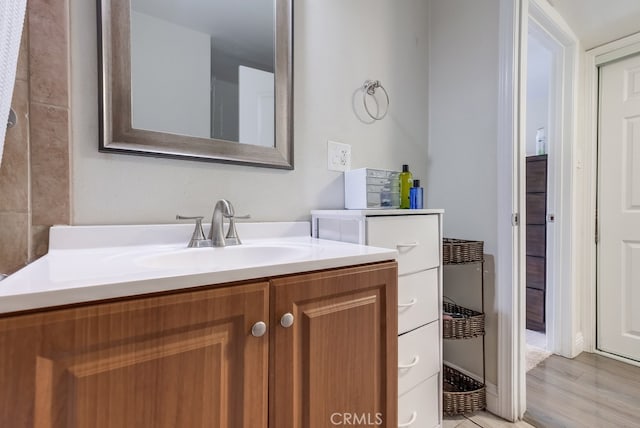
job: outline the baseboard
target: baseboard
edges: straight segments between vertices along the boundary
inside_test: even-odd
[[[498,414],[498,390],[496,385],[485,381],[486,391],[486,399],[487,411],[494,414]],[[467,376],[480,380],[483,377],[478,375],[449,362],[445,361],[444,360],[444,364],[462,373]]]
[[[585,341],[582,332],[578,332],[575,339],[573,357],[577,356],[585,350]]]

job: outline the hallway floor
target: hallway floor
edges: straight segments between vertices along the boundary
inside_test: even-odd
[[[605,428],[640,427],[640,367],[634,366],[595,354],[583,353],[573,360],[554,355],[549,357],[527,373],[527,412],[524,418],[536,427],[547,428]]]
[[[483,411],[467,416],[462,416],[444,417],[442,428],[475,428],[479,427],[486,428],[506,428],[510,427],[521,428],[534,428],[529,423],[522,421],[515,423],[511,423],[500,418],[488,412]]]
[[[527,345],[534,346],[541,349],[547,349],[547,339],[545,333],[527,329],[526,332],[526,341]]]

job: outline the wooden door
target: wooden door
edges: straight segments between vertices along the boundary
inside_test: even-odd
[[[603,66],[600,72],[600,121],[598,210],[599,228],[597,297],[598,317],[597,347],[601,350],[640,361],[640,54]]]
[[[267,428],[268,336],[255,337],[250,333],[254,323],[268,320],[268,282],[102,304],[0,319],[0,427],[83,428],[173,428],[178,427]]]
[[[272,325],[270,375],[270,426],[280,428],[323,428],[342,425],[396,427],[397,420],[397,264],[393,262],[361,267],[334,270],[273,280],[271,291],[271,321]],[[293,324],[287,328],[279,324],[286,313],[293,315]]]

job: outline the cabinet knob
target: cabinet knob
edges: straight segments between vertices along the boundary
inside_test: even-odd
[[[257,322],[252,326],[251,333],[254,337],[261,337],[266,333],[267,329],[266,323],[261,321]]]
[[[287,328],[291,327],[293,325],[294,321],[294,316],[290,313],[285,313],[281,318],[280,323],[282,327]]]

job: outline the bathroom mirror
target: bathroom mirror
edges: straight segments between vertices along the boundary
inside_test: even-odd
[[[292,9],[291,0],[121,0],[100,0],[98,23],[100,36],[100,151],[106,152],[224,162],[293,170],[292,109]]]

